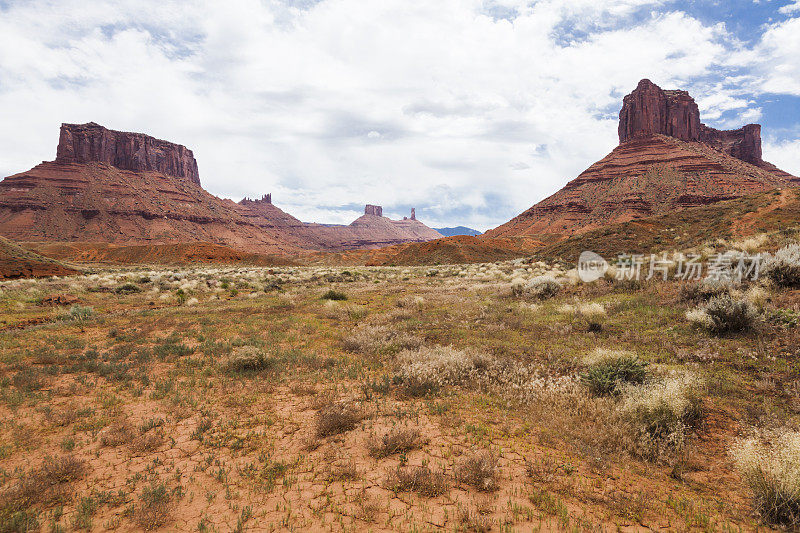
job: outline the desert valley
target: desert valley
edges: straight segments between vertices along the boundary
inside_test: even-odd
[[[706,125],[693,95],[643,79],[618,102],[618,146],[544,199],[525,198],[530,208],[481,232],[454,218],[447,229],[429,203],[393,220],[364,190],[364,213],[347,225],[293,216],[272,190],[236,201],[210,193],[192,147],[95,123],[61,124],[54,158],[0,180],[0,533],[36,531],[751,531],[800,530],[800,178],[763,159],[772,132],[756,123],[723,130]]]

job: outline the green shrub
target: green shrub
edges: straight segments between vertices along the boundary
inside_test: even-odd
[[[622,385],[627,383],[634,384],[642,384],[647,376],[647,362],[643,361],[635,354],[624,352],[606,352],[609,356],[598,359],[591,363],[581,376],[582,380],[594,395],[614,395],[619,393]]]
[[[539,276],[530,280],[525,286],[525,292],[539,299],[548,299],[554,297],[561,290],[561,284],[554,278],[550,276]]]
[[[762,271],[764,275],[773,281],[778,285],[784,287],[795,287],[800,286],[800,244],[796,243],[787,246],[779,250],[772,256],[768,256],[763,264]]]
[[[114,289],[114,292],[118,294],[129,294],[138,293],[142,291],[140,287],[133,283],[126,283]]]
[[[758,314],[754,306],[745,299],[737,299],[727,295],[713,298],[703,306],[690,311],[686,314],[688,320],[700,326],[717,335],[747,331],[754,326],[758,318]]]
[[[321,299],[325,300],[342,301],[349,300],[346,294],[342,292],[334,290],[335,289],[331,289],[322,295]]]

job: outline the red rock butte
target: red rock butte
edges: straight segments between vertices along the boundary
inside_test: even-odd
[[[142,134],[114,131],[94,123],[81,125],[62,124],[55,161],[42,163],[30,170],[6,178],[0,182],[0,235],[19,241],[108,243],[124,245],[153,245],[203,242],[226,246],[249,253],[293,255],[317,251],[336,251],[377,247],[442,238],[441,234],[414,219],[394,221],[382,216],[382,207],[367,205],[364,215],[349,225],[329,225],[304,223],[273,205],[271,193],[255,200],[247,198],[237,203],[214,196],[201,187],[196,159],[189,148]]]
[[[579,233],[610,224],[667,213],[678,209],[709,204],[767,190],[798,185],[800,180],[762,159],[761,125],[751,124],[735,130],[718,130],[702,124],[698,106],[688,92],[680,90],[664,90],[645,78],[624,100],[619,116],[619,146],[604,158],[591,166],[559,191],[508,222],[483,234],[488,238],[555,234],[564,236]]]
[[[62,124],[55,162],[60,164],[97,162],[106,163],[123,170],[136,171],[154,171],[170,176],[188,179],[200,186],[198,167],[192,151],[183,146],[154,138],[144,134],[110,130],[95,123],[91,122],[86,124]]]

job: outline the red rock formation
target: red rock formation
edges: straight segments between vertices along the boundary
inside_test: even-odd
[[[412,208],[411,210],[411,214],[410,219],[412,220],[416,220],[416,217],[415,208]]]
[[[28,171],[4,179],[0,184],[0,234],[19,241],[78,241],[127,245],[152,245],[205,242],[262,254],[294,254],[319,250],[340,250],[428,240],[442,236],[416,220],[406,224],[383,218],[381,206],[367,206],[365,215],[349,226],[328,226],[304,223],[274,206],[270,193],[257,200],[243,199],[239,204],[210,195],[200,185],[196,164],[191,150],[141,134],[116,132],[91,123],[84,125],[62,125],[56,161],[43,163]]]
[[[382,206],[379,206],[367,204],[365,207],[365,215],[379,216],[379,217],[383,216],[382,213]]]
[[[624,142],[636,136],[658,134],[668,135],[686,141],[693,141],[698,139],[701,124],[697,105],[691,96],[685,91],[665,91],[645,78],[633,92],[624,98],[622,110],[620,111],[619,134],[620,142]]]
[[[620,115],[619,133],[620,145],[606,157],[591,166],[554,195],[540,202],[509,222],[484,234],[489,238],[529,235],[581,233],[601,226],[664,213],[800,183],[798,179],[763,161],[761,155],[761,127],[755,124],[731,131],[721,131],[706,126],[700,122],[697,105],[686,91],[664,91],[648,80],[642,80],[633,92],[625,97]]]
[[[138,171],[153,171],[179,178],[185,178],[198,185],[200,184],[197,163],[191,150],[183,146],[160,140],[143,134],[114,131],[91,122],[83,125],[69,124],[62,124],[55,162],[60,164],[100,162],[109,164],[123,170]]]

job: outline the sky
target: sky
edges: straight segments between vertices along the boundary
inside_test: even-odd
[[[734,128],[753,121],[763,124],[764,158],[800,176],[800,0],[296,0],[116,0],[0,0],[0,177],[24,171],[44,160],[54,160],[60,123],[97,122],[111,129],[141,132],[190,147],[198,161],[202,185],[213,194],[235,200],[271,193],[275,204],[305,222],[348,223],[363,213],[364,203],[383,205],[385,216],[402,217],[416,206],[417,218],[434,227],[462,225],[484,230],[501,224],[557,190],[617,145],[617,118],[623,96],[645,77],[665,88],[687,89],[697,100],[704,123],[717,128]]]

